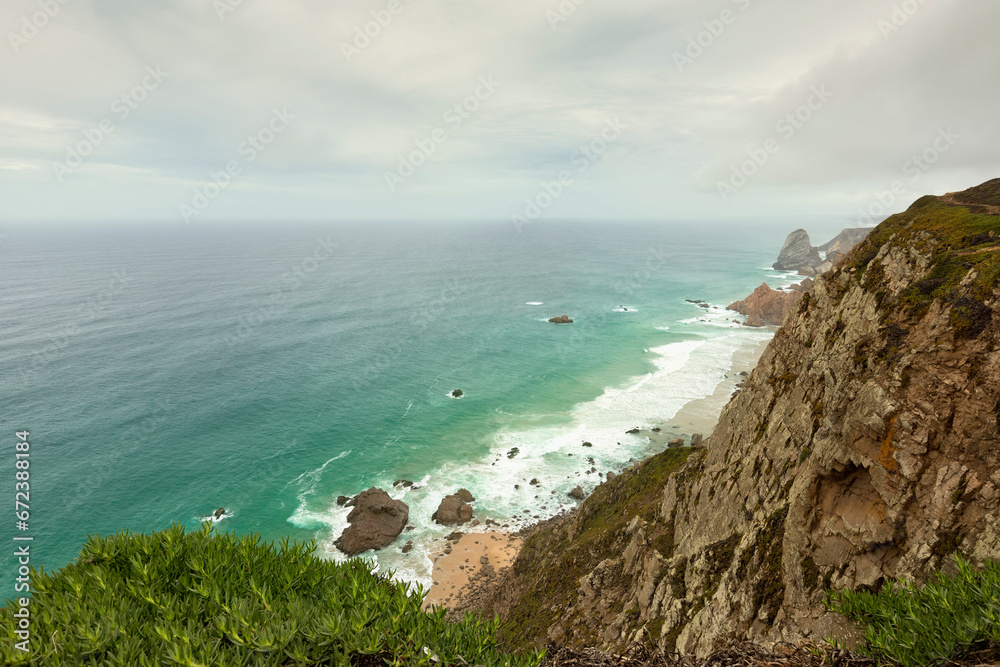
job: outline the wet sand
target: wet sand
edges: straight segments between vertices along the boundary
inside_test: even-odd
[[[498,571],[510,565],[516,556],[522,544],[521,538],[516,534],[493,531],[481,533],[469,533],[464,535],[456,542],[447,542],[442,545],[442,551],[433,554],[433,584],[424,601],[424,607],[428,609],[433,606],[441,605],[452,607],[473,576],[477,575],[485,567]],[[449,545],[451,548],[450,553],[445,553]]]
[[[770,341],[763,341],[757,345],[738,350],[733,356],[732,367],[722,382],[711,396],[689,402],[668,422],[660,425],[661,431],[656,432],[644,430],[640,432],[650,438],[650,454],[662,451],[670,441],[676,438],[685,438],[685,444],[690,444],[691,434],[700,433],[706,438],[710,436],[718,422],[722,410],[729,401],[738,384],[746,378],[742,373],[750,374]]]
[[[489,568],[498,571],[512,564],[522,544],[522,540],[517,534],[493,531],[466,534],[456,541],[442,542],[440,551],[433,554],[433,584],[423,604],[426,609],[439,605],[451,608],[457,605],[472,578],[482,571],[484,556]],[[741,381],[752,371],[769,341],[764,341],[759,344],[739,351],[733,356],[733,364],[725,379],[711,396],[688,403],[668,422],[661,425],[659,432],[644,429],[640,433],[650,438],[649,455],[663,451],[670,440],[680,437],[689,445],[691,434],[699,433],[707,438],[715,428],[722,410]]]

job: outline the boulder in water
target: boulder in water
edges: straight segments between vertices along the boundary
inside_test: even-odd
[[[396,539],[406,525],[409,514],[409,507],[401,501],[392,499],[384,490],[373,487],[354,498],[354,508],[348,516],[349,525],[335,543],[338,548],[350,557],[372,549],[377,550],[389,545]]]
[[[447,526],[464,524],[470,521],[473,516],[473,507],[463,500],[456,493],[445,497],[441,502],[437,510],[432,516],[432,520],[438,524]]]
[[[548,319],[550,323],[561,324],[567,324],[575,322],[566,315],[562,315]]]

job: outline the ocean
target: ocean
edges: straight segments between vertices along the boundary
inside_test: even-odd
[[[601,480],[596,472],[617,471],[651,452],[649,439],[626,430],[668,424],[684,405],[712,394],[730,371],[734,355],[765,342],[773,332],[740,327],[723,307],[761,284],[786,285],[798,278],[769,270],[787,233],[802,224],[786,220],[718,223],[537,223],[518,232],[509,224],[420,224],[155,226],[13,232],[0,245],[0,444],[0,461],[13,499],[15,431],[30,430],[30,528],[19,532],[11,505],[7,537],[31,535],[32,564],[54,570],[73,560],[88,535],[160,530],[175,522],[194,529],[219,506],[227,511],[215,530],[260,534],[265,540],[316,540],[319,555],[342,558],[332,544],[347,524],[337,498],[377,485],[409,504],[412,530],[383,551],[364,554],[404,580],[430,585],[432,548],[453,529],[435,525],[430,518],[443,496],[465,487],[476,497],[476,518],[517,527],[576,505],[566,493],[578,484],[588,491]],[[840,231],[843,222],[823,219],[806,225],[818,245]],[[17,567],[11,547],[3,559],[2,582],[11,598]],[[548,318],[566,313],[574,324],[550,325]],[[392,488],[397,479],[412,480],[417,489]],[[398,547],[413,539],[415,550],[404,556]]]

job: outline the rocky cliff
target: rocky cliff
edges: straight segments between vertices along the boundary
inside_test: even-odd
[[[777,270],[796,270],[800,275],[815,276],[830,270],[839,259],[863,240],[873,230],[869,228],[847,228],[830,241],[818,247],[812,246],[807,231],[800,229],[793,231],[786,239],[773,268]],[[820,253],[824,253],[825,259],[820,257]]]
[[[745,325],[753,327],[760,327],[768,325],[780,326],[787,315],[795,306],[802,297],[811,290],[813,281],[807,277],[802,283],[792,286],[791,291],[787,292],[771,289],[765,282],[760,286],[747,298],[731,304],[726,308],[735,311],[747,317]]]
[[[803,637],[850,636],[852,627],[821,604],[825,589],[875,587],[888,578],[925,579],[957,549],[975,561],[1000,557],[1000,450],[996,446],[1000,413],[1000,325],[996,316],[1000,266],[1000,179],[963,193],[919,199],[907,212],[890,217],[824,276],[790,314],[703,448],[667,451],[604,484],[572,514],[543,524],[530,536],[508,575],[473,598],[473,608],[502,614],[507,641],[518,645],[543,642],[619,649],[635,641],[700,654],[737,640],[793,640]]]
[[[779,254],[777,261],[772,265],[775,270],[798,270],[808,267],[819,266],[823,261],[817,248],[812,245],[808,234],[803,228],[794,231],[787,237]]]
[[[848,228],[843,230],[840,234],[833,239],[817,248],[817,250],[824,254],[825,258],[830,261],[835,261],[848,252],[861,242],[873,230],[870,228]]]

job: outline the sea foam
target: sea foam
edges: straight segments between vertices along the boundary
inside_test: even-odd
[[[729,334],[671,343],[650,349],[655,370],[616,386],[607,387],[595,399],[577,404],[568,413],[511,416],[491,437],[489,455],[474,460],[448,462],[411,489],[394,489],[388,476],[380,485],[393,497],[408,503],[413,531],[404,533],[389,548],[364,555],[382,567],[395,572],[398,579],[429,588],[433,569],[432,552],[455,527],[438,526],[429,520],[444,496],[467,487],[475,497],[475,517],[484,524],[488,517],[515,530],[578,505],[567,493],[579,484],[588,493],[604,479],[600,473],[620,470],[650,453],[648,437],[625,432],[635,427],[648,428],[671,420],[686,403],[712,395],[731,369],[733,356],[740,349],[770,338],[770,332],[744,329]],[[332,544],[347,525],[348,509],[333,504],[323,509],[306,509],[320,499],[300,494],[301,504],[291,521],[309,529],[324,525],[326,537],[318,547],[323,554],[338,561],[345,558]],[[399,549],[408,539],[413,541],[413,552],[403,555]],[[485,524],[471,529],[468,525],[458,528],[464,532],[486,529]]]

